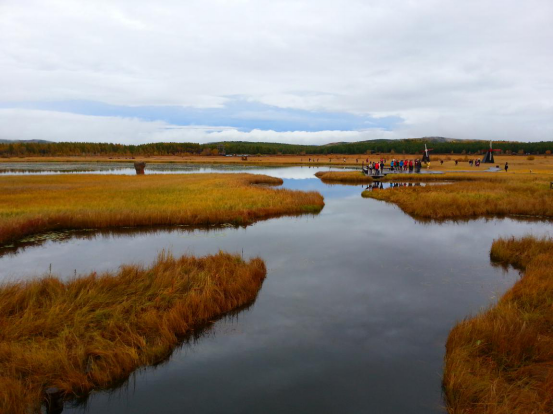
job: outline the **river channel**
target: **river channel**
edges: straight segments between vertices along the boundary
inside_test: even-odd
[[[363,186],[326,185],[312,175],[321,169],[290,167],[286,168],[249,168],[247,172],[267,174],[284,178],[284,188],[319,191],[326,199],[321,214],[279,218],[257,223],[246,228],[214,227],[207,229],[126,229],[121,232],[82,232],[30,246],[0,250],[0,281],[26,278],[51,272],[65,278],[91,271],[116,270],[119,265],[132,262],[151,263],[161,250],[170,250],[176,255],[187,254],[201,255],[222,250],[243,254],[245,258],[260,256],[266,263],[269,272],[255,303],[247,309],[217,321],[196,338],[182,344],[164,364],[137,370],[125,384],[111,390],[94,392],[86,401],[65,404],[66,413],[187,413],[215,413],[342,412],[388,413],[445,412],[441,382],[446,337],[456,322],[494,303],[519,277],[518,272],[491,265],[488,252],[494,239],[502,236],[547,235],[553,231],[552,223],[520,221],[509,219],[482,219],[460,222],[420,223],[391,204],[361,197]],[[208,170],[227,171],[224,167],[212,167]],[[376,191],[402,191],[395,188]]]

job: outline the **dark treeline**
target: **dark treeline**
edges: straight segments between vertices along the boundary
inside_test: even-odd
[[[201,152],[201,145],[194,143],[155,143],[140,145],[127,145],[107,143],[78,143],[72,142],[50,143],[18,142],[0,143],[0,157],[50,156],[126,156],[130,157],[137,156],[150,156],[173,155],[194,154]]]
[[[489,147],[489,142],[485,141],[460,140],[454,141],[438,141],[430,139],[403,139],[399,140],[375,140],[351,143],[341,143],[319,146],[310,146],[283,144],[267,143],[232,142],[207,144],[202,146],[203,148],[218,149],[222,143],[227,154],[337,154],[395,153],[399,154],[403,153],[410,154],[422,153],[425,143],[429,149],[433,149],[433,154],[477,154],[485,152]],[[553,142],[537,142],[531,143],[498,141],[493,143],[493,148],[505,153],[522,153],[543,154],[547,151],[553,151]]]
[[[435,154],[479,154],[488,149],[490,143],[483,141],[462,140],[410,139],[399,140],[375,140],[351,143],[339,143],[320,146],[311,146],[275,143],[237,142],[212,143],[202,145],[195,143],[156,143],[140,145],[128,145],[105,143],[75,143],[71,142],[53,143],[18,142],[0,143],[0,157],[53,156],[126,156],[130,157],[139,156],[180,156],[197,154],[208,155],[215,155],[223,152],[227,154],[297,155],[310,154],[358,154],[381,153],[414,154],[422,152],[425,143]],[[493,147],[506,154],[550,154],[553,149],[553,142],[534,142],[534,143],[495,141]]]

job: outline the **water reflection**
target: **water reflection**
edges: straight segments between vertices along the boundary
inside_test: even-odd
[[[367,185],[365,189],[370,191],[377,190],[392,189],[408,187],[420,187],[425,186],[428,184],[419,182],[415,183],[383,182],[376,181]],[[437,183],[432,183],[435,184]]]
[[[511,219],[477,220],[459,223],[419,223],[393,205],[360,197],[360,187],[327,186],[316,178],[303,179],[285,179],[284,187],[320,191],[325,197],[325,209],[316,217],[287,217],[260,222],[247,228],[185,231],[163,230],[149,233],[97,234],[89,238],[76,237],[61,241],[49,241],[0,258],[0,279],[24,277],[46,271],[51,262],[53,272],[67,276],[97,270],[114,270],[123,263],[153,261],[160,250],[169,248],[176,256],[184,253],[201,255],[222,250],[244,253],[245,257],[261,256],[266,262],[268,275],[255,303],[236,320],[216,322],[210,334],[176,351],[164,365],[142,369],[132,377],[132,387],[94,393],[84,406],[66,406],[65,412],[164,412],[171,413],[246,412],[341,412],[442,412],[441,378],[445,339],[455,322],[495,301],[518,277],[518,271],[495,267],[490,264],[489,251],[493,239],[502,236],[547,235],[553,228],[550,223],[519,222]]]
[[[150,369],[160,368],[169,363],[173,355],[177,352],[182,353],[186,353],[186,349],[190,349],[199,342],[203,338],[207,338],[226,334],[220,329],[227,324],[231,325],[237,323],[241,313],[250,309],[255,302],[257,296],[252,301],[213,320],[195,329],[179,339],[179,344],[165,356],[155,363],[150,365]],[[42,406],[42,413],[63,413],[64,410],[71,409],[86,412],[89,408],[89,404],[90,394],[85,394],[69,401],[65,401],[58,388],[47,388]],[[127,378],[119,379],[115,382],[109,388],[103,389],[103,393],[116,397],[120,396],[123,393],[134,393],[136,386],[136,382],[144,368],[140,368],[129,375]],[[219,323],[217,329],[215,325],[215,320]]]
[[[216,233],[229,228],[237,229],[247,227],[244,225],[228,224],[201,226],[177,225],[169,226],[141,227],[129,227],[109,229],[93,229],[71,230],[64,230],[41,233],[24,238],[16,242],[5,245],[0,247],[0,257],[5,256],[14,256],[22,253],[27,249],[40,246],[48,242],[54,242],[58,244],[67,243],[75,243],[80,240],[93,240],[98,238],[121,237],[126,236],[131,237],[135,237],[139,235],[154,235],[163,232],[171,233],[176,232],[185,232],[192,233],[196,232],[209,233]]]
[[[183,163],[146,163],[145,174],[179,174],[202,173],[250,173],[265,174],[288,179],[303,179],[310,178],[318,171],[339,171],[356,169],[355,167],[319,166],[263,166],[243,164],[205,164]],[[59,163],[0,163],[0,175],[42,175],[65,174],[102,174],[135,175],[134,163]]]

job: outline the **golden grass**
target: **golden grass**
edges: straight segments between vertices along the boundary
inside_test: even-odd
[[[238,256],[224,253],[198,258],[187,256],[178,258],[162,253],[150,267],[123,265],[117,273],[91,274],[79,277],[65,283],[54,277],[0,286],[0,413],[38,412],[47,387],[57,387],[65,399],[85,395],[93,389],[107,387],[127,378],[132,371],[141,366],[155,364],[165,359],[187,334],[225,313],[253,302],[266,275],[265,263],[257,257],[246,263]]]
[[[129,227],[163,225],[206,225],[228,223],[243,225],[258,220],[285,214],[317,213],[324,207],[323,197],[319,193],[270,188],[266,186],[253,186],[257,184],[280,185],[283,180],[262,175],[240,174],[192,174],[188,175],[155,175],[147,176],[89,175],[19,176],[0,176],[0,244],[39,232],[66,229]]]
[[[373,182],[372,177],[366,176],[359,170],[357,171],[349,171],[343,172],[331,171],[325,172],[323,171],[315,173],[315,176],[325,183],[349,183],[358,184],[369,183]]]
[[[506,176],[502,173],[484,173],[480,172],[470,173],[461,173],[449,172],[442,174],[388,174],[381,180],[388,182],[438,182],[461,181],[476,181],[480,180],[497,181],[502,181],[506,179]]]
[[[449,411],[455,413],[553,413],[553,240],[526,237],[521,239],[506,239],[494,241],[491,251],[492,260],[524,269],[524,276],[499,301],[495,306],[473,318],[465,320],[454,327],[449,336],[446,347],[444,386]]]
[[[369,155],[365,154],[351,155],[280,155],[250,156],[247,161],[242,161],[241,157],[207,156],[192,155],[188,156],[162,156],[140,157],[140,161],[144,160],[147,164],[152,163],[180,163],[258,165],[284,166],[289,165],[348,166],[356,166],[361,167],[362,163],[367,164],[367,160],[376,161],[382,158],[387,160],[388,166],[391,159],[421,159],[422,153],[409,155],[397,154],[375,154]],[[527,160],[527,156],[513,156],[501,155],[495,156],[496,164],[482,164],[478,167],[468,165],[468,160],[482,159],[482,155],[445,155],[431,154],[431,171],[461,171],[482,172],[493,166],[499,165],[502,169],[506,161],[510,164],[509,173],[514,172],[529,173],[531,169],[535,173],[553,173],[553,157],[544,155],[535,156],[535,160]],[[135,160],[128,157],[91,156],[77,157],[63,157],[32,157],[0,158],[0,164],[8,162],[108,162],[128,162],[130,168]],[[444,160],[443,164],[439,163],[440,158]],[[456,166],[455,159],[460,160]]]
[[[420,187],[404,187],[383,191],[363,192],[362,196],[385,201],[397,204],[403,211],[417,219],[425,219],[438,220],[472,218],[480,216],[528,216],[553,217],[553,190],[549,189],[549,184],[553,177],[549,175],[527,174],[484,173],[472,175],[451,174],[437,175],[416,175],[410,180],[425,181],[454,181],[454,183],[445,185]],[[402,181],[408,180],[402,176],[389,176],[391,181],[395,179]]]

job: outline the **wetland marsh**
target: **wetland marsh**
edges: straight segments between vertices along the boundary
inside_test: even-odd
[[[319,214],[275,218],[245,227],[213,226],[203,230],[189,227],[111,230],[70,233],[61,239],[5,248],[0,259],[0,280],[10,281],[51,272],[66,278],[94,271],[115,271],[123,263],[151,263],[160,251],[170,249],[174,254],[207,255],[223,250],[248,258],[261,257],[267,266],[267,277],[254,305],[238,314],[221,319],[191,341],[184,342],[164,364],[137,370],[122,387],[92,393],[87,399],[66,403],[64,412],[411,412],[442,412],[446,410],[441,387],[446,338],[456,322],[492,304],[519,279],[518,271],[492,265],[488,254],[494,238],[529,235],[549,235],[553,229],[549,222],[502,219],[478,219],[469,221],[419,222],[401,211],[397,206],[359,196],[366,186],[327,185],[312,175],[318,170],[296,167],[283,169],[283,188],[319,192],[325,197],[325,207]]]

